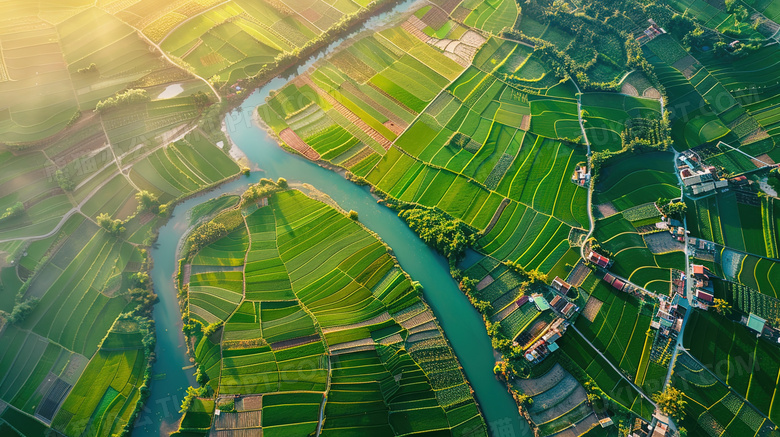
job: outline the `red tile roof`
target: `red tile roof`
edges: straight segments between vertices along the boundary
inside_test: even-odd
[[[713,302],[715,297],[711,294],[705,291],[701,290],[697,290],[696,297],[701,300],[703,300],[709,302]]]

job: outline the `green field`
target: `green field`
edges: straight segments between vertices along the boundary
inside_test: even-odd
[[[210,377],[209,385],[220,395],[263,395],[262,432],[281,433],[296,429],[309,429],[320,414],[320,401],[330,381],[330,390],[324,411],[326,435],[372,429],[395,435],[405,430],[456,430],[462,426],[484,427],[475,407],[468,415],[453,413],[475,405],[456,360],[433,317],[411,281],[390,256],[385,246],[363,228],[340,212],[297,191],[280,191],[268,197],[269,206],[260,207],[245,201],[243,210],[229,209],[212,219],[230,225],[233,231],[200,249],[188,262],[192,267],[188,282],[183,285],[188,291],[189,322],[202,326],[215,323],[225,324],[211,337],[195,334],[196,356],[200,369]]]
[[[100,349],[89,363],[52,421],[52,428],[69,435],[80,435],[85,432],[98,436],[110,436],[121,430],[127,424],[134,412],[141,395],[139,388],[144,384],[144,374],[146,367],[145,347],[142,343],[143,335],[135,321],[118,321],[103,341]]]
[[[774,402],[776,395],[778,368],[777,348],[762,338],[757,339],[754,332],[739,324],[735,323],[715,314],[704,314],[696,311],[686,327],[684,340],[686,347],[690,348],[690,354],[702,364],[713,370],[718,378],[725,382],[739,395],[746,399],[763,413],[773,420],[777,420],[777,411]],[[720,422],[722,416],[716,416]]]

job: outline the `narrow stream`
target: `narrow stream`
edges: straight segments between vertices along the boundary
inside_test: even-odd
[[[361,222],[381,237],[393,250],[404,270],[423,285],[425,299],[433,309],[454,349],[476,394],[486,420],[494,435],[519,437],[532,435],[528,425],[519,415],[513,400],[504,387],[493,375],[494,353],[481,316],[470,304],[450,275],[446,260],[422,242],[392,210],[378,204],[366,187],[357,186],[333,171],[327,170],[301,157],[287,153],[263,130],[254,124],[252,115],[256,107],[264,102],[270,91],[282,87],[288,79],[277,78],[252,94],[239,108],[228,115],[225,120],[228,132],[232,140],[247,156],[257,170],[250,175],[179,204],[169,222],[161,229],[159,238],[151,253],[155,263],[151,273],[160,302],[155,306],[154,314],[157,330],[157,361],[153,368],[154,377],[151,386],[151,396],[137,422],[133,433],[135,437],[164,435],[175,430],[180,415],[178,411],[187,386],[195,384],[181,331],[182,323],[172,279],[177,265],[176,253],[177,245],[189,226],[187,213],[198,204],[226,193],[239,193],[262,177],[283,177],[292,182],[308,183],[330,196],[344,209],[357,211]],[[415,2],[410,0],[368,21],[364,28],[375,29],[393,22]],[[333,50],[342,41],[337,41],[300,68],[306,70],[316,59]]]

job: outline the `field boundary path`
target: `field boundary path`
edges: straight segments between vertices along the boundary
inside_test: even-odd
[[[222,102],[222,97],[219,93],[209,81],[196,73],[185,68],[171,59],[165,51],[156,43],[149,38],[140,30],[136,29],[138,35],[148,43],[157,49],[167,61],[176,66],[182,70],[188,73],[204,82],[212,91],[215,95],[220,103]]]
[[[764,168],[773,166],[775,164],[770,164],[765,162],[760,159],[749,154],[740,149],[734,147],[727,143],[723,141],[719,141],[718,145],[723,145],[746,156],[755,164],[755,161],[759,162],[763,164],[763,166],[757,168],[756,170],[762,169]]]

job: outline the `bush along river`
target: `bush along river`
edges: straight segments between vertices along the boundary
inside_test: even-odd
[[[532,432],[519,414],[515,403],[503,384],[496,379],[492,371],[495,362],[494,353],[481,316],[471,305],[450,275],[447,261],[418,238],[394,211],[378,203],[367,187],[361,187],[347,180],[341,175],[284,150],[253,120],[256,107],[264,103],[270,92],[283,86],[288,79],[276,78],[254,93],[238,108],[226,116],[225,125],[232,142],[245,154],[253,169],[251,174],[185,201],[177,205],[169,222],[160,229],[159,237],[151,252],[154,264],[151,274],[159,300],[153,311],[157,332],[156,361],[154,365],[150,396],[135,425],[133,436],[162,436],[176,429],[180,415],[178,411],[187,386],[195,385],[192,364],[187,356],[180,312],[173,279],[177,266],[177,249],[181,239],[190,227],[189,213],[196,205],[228,193],[241,193],[249,185],[264,177],[275,179],[282,177],[292,184],[305,183],[330,196],[342,209],[358,211],[360,222],[375,233],[391,247],[402,268],[424,287],[424,298],[432,308],[455,352],[473,389],[491,434],[511,437],[530,436]],[[397,5],[393,10],[369,19],[363,29],[379,28],[395,20],[414,3],[410,1]],[[321,53],[319,58],[336,48],[341,41],[336,41]],[[307,69],[315,59],[310,59],[301,69]]]

